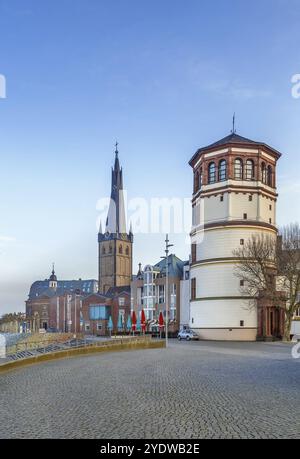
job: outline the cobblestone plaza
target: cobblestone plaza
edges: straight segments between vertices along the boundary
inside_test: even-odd
[[[183,343],[171,342],[168,349],[111,353],[49,362],[12,371],[0,376],[0,438],[105,438],[148,439],[233,438],[300,438],[300,393],[299,389],[300,361],[291,358],[291,346],[280,343],[215,343],[203,342]]]

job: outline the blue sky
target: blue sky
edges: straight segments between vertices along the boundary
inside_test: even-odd
[[[7,84],[7,99],[0,99],[0,222],[0,313],[23,308],[30,284],[35,280],[47,278],[53,260],[60,278],[97,278],[96,205],[98,199],[108,195],[115,139],[119,141],[120,156],[129,197],[187,197],[191,195],[192,177],[188,161],[198,147],[208,144],[228,134],[231,128],[232,113],[236,112],[238,134],[268,143],[284,153],[278,168],[278,224],[300,220],[300,150],[299,128],[300,116],[300,100],[291,97],[291,76],[300,72],[300,2],[296,0],[263,0],[248,2],[241,0],[217,0],[213,2],[196,0],[142,0],[0,0],[0,74],[5,76]],[[158,261],[163,249],[163,235],[139,236],[135,237],[134,264]],[[187,258],[189,249],[184,235],[171,235],[177,256]]]

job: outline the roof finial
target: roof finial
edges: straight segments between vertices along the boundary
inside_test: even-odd
[[[52,266],[52,274],[55,274],[55,264],[53,261]]]
[[[116,157],[118,157],[118,152],[119,154],[118,150],[118,146],[119,144],[116,140],[115,148],[116,146],[115,155],[116,153]]]
[[[233,133],[231,134],[235,134],[236,133],[235,122],[235,113],[234,111],[233,118],[233,127],[231,132]]]

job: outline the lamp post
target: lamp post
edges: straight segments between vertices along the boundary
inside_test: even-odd
[[[168,314],[168,310],[169,298],[168,291],[169,287],[168,282],[168,277],[169,273],[168,268],[168,264],[169,248],[174,246],[172,245],[174,244],[169,244],[170,240],[169,242],[168,234],[166,235],[165,246],[165,252],[166,256],[164,257],[160,257],[166,260],[166,283],[165,302],[166,308],[165,327],[165,331],[166,347],[168,347],[168,319],[169,321]]]

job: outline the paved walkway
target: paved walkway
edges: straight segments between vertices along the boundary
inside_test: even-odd
[[[148,439],[209,438],[300,438],[300,360],[291,359],[289,344],[244,343],[172,342],[168,349],[112,353],[49,362],[13,371],[0,376],[0,438],[144,438]]]

